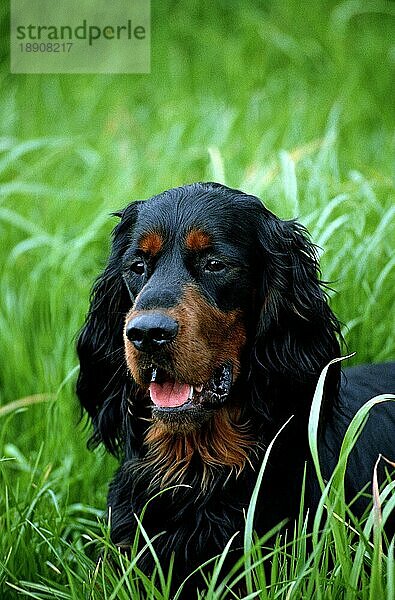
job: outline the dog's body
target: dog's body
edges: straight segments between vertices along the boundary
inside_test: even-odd
[[[298,513],[303,473],[307,462],[306,503],[313,511],[319,498],[308,446],[307,424],[313,394],[321,370],[332,359],[340,356],[338,323],[328,305],[318,273],[315,249],[298,223],[281,221],[266,209],[258,199],[218,184],[206,183],[176,188],[144,202],[131,203],[119,216],[109,263],[93,289],[91,308],[78,342],[81,367],[77,392],[94,425],[93,443],[103,442],[108,449],[122,457],[122,463],[110,487],[112,541],[121,547],[132,545],[137,523],[135,517],[145,509],[143,524],[150,537],[164,532],[154,545],[161,561],[167,564],[174,552],[176,573],[180,580],[205,560],[221,552],[235,531],[243,531],[246,511],[265,450],[281,426],[294,415],[274,445],[265,473],[254,523],[261,534],[284,519],[293,519]],[[360,405],[375,393],[395,391],[394,366],[349,371],[349,382],[339,391],[340,369],[337,363],[329,369],[323,404],[321,436],[323,474],[330,477],[346,427]],[[352,459],[347,484],[350,498],[371,479],[373,466],[379,452],[395,460],[395,408],[388,405],[380,414],[376,412]],[[359,383],[366,374],[377,389],[357,393]],[[149,556],[141,559],[142,569],[149,566]],[[375,426],[377,419],[385,420],[386,434],[381,425]]]

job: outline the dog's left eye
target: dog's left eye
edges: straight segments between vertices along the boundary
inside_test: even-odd
[[[218,273],[223,271],[227,268],[226,267],[225,263],[217,259],[208,259],[204,266],[204,270],[210,272],[214,273]]]

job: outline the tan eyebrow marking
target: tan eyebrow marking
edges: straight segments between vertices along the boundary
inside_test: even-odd
[[[186,247],[190,250],[195,250],[195,251],[207,249],[211,244],[211,237],[207,233],[200,229],[195,228],[188,232],[185,239]]]
[[[154,256],[158,254],[162,249],[164,242],[163,237],[157,232],[152,231],[147,233],[142,236],[139,242],[139,249],[146,253],[148,253]]]

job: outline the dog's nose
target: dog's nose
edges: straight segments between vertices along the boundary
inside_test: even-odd
[[[132,342],[136,349],[143,352],[155,351],[174,340],[178,332],[178,322],[163,313],[155,312],[153,313],[140,315],[130,320],[126,327],[126,336],[130,342]]]

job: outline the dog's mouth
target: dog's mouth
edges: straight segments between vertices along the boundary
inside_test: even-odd
[[[160,368],[153,368],[151,374],[151,381],[148,388],[151,400],[154,406],[154,412],[170,412],[174,413],[179,412],[192,411],[200,408],[209,411],[223,406],[227,400],[231,389],[233,378],[233,370],[231,364],[227,363],[215,369],[210,379],[205,383],[196,385],[178,381],[168,373]]]

